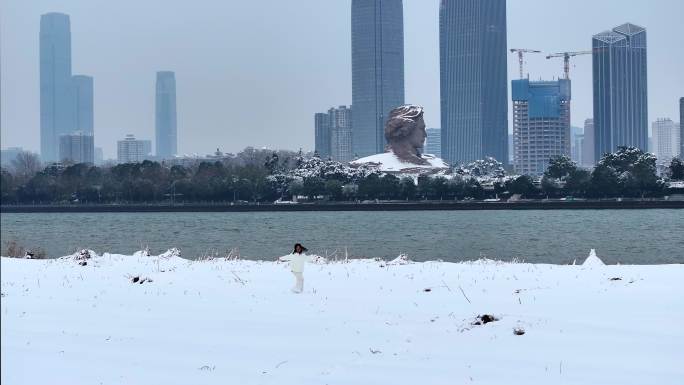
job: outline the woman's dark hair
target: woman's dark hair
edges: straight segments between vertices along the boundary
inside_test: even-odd
[[[302,244],[298,243],[297,242],[294,246],[294,248],[293,253],[297,253],[297,248],[300,247],[302,251],[302,252],[306,252],[308,249],[303,246]]]

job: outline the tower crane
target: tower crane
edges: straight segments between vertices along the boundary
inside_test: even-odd
[[[592,54],[592,51],[577,51],[573,52],[563,52],[546,55],[546,59],[556,58],[557,57],[563,57],[564,61],[564,78],[569,80],[569,61],[571,57],[582,55]]]
[[[518,54],[519,64],[519,69],[520,79],[523,79],[523,57],[524,53],[539,53],[542,51],[530,49],[514,48],[513,48],[509,50],[512,53],[516,53]]]

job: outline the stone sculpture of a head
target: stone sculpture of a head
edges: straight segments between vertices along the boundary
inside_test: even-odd
[[[397,107],[390,111],[388,119],[385,126],[385,135],[388,145],[388,150],[392,152],[400,159],[405,162],[424,165],[429,163],[421,157],[419,149],[423,147],[427,136],[423,116],[423,107],[409,104]]]

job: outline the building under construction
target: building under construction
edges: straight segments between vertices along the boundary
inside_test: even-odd
[[[547,168],[551,158],[561,155],[570,156],[570,116],[571,84],[569,79],[560,79],[556,81],[529,81],[529,79],[512,80],[513,122],[514,160],[514,167],[516,172],[539,177]]]

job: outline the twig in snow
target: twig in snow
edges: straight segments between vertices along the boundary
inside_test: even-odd
[[[276,369],[280,367],[282,365],[288,362],[287,360],[283,361],[282,361],[275,366]]]
[[[246,281],[244,281],[233,271],[230,272],[235,276],[235,277],[237,281],[243,285],[247,284],[244,282]]]
[[[442,280],[442,283],[445,285],[443,286],[447,288],[450,293],[451,291],[451,290],[447,284],[446,284],[444,280]]]
[[[374,350],[371,348],[369,348],[369,350],[372,354],[376,354],[383,353],[379,350]]]
[[[471,303],[471,302],[459,284],[459,288],[466,300],[470,303]]]

